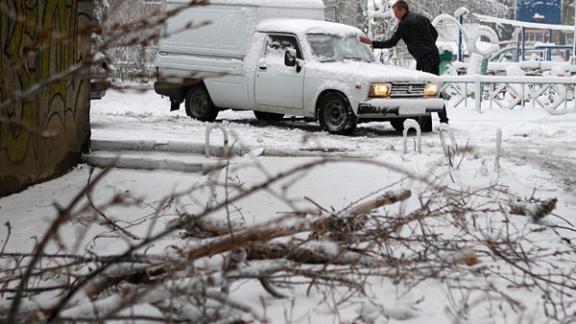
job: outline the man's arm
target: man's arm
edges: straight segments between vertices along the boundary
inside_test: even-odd
[[[373,41],[373,48],[378,49],[382,49],[391,48],[397,45],[397,44],[402,38],[402,26],[400,25],[394,34],[389,40],[379,41]]]

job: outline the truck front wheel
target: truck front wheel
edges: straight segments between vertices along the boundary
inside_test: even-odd
[[[185,106],[187,115],[195,119],[202,121],[209,121],[207,122],[215,121],[219,112],[217,108],[214,105],[206,89],[202,86],[195,86],[189,90],[186,94],[185,101]]]
[[[346,97],[339,93],[329,93],[323,97],[319,106],[319,120],[322,129],[331,133],[345,135],[352,133],[355,129],[357,124],[357,119],[352,111],[349,103]]]

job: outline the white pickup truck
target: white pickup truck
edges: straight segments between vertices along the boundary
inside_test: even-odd
[[[154,88],[158,94],[170,97],[172,110],[178,110],[183,102],[188,115],[202,121],[214,121],[220,111],[226,109],[253,110],[256,118],[270,121],[279,120],[285,115],[301,116],[318,120],[323,129],[332,133],[345,134],[352,132],[360,121],[389,121],[400,131],[406,118],[414,118],[420,123],[423,131],[432,131],[431,113],[441,111],[444,107],[434,75],[383,65],[376,62],[366,37],[362,31],[350,26],[324,21],[324,6],[321,0],[212,0],[209,5],[187,9],[169,20],[165,29],[169,36],[161,41],[156,62],[158,78]],[[187,0],[169,0],[168,10],[185,5]],[[209,24],[193,29],[185,28],[191,22],[198,24],[205,22]]]

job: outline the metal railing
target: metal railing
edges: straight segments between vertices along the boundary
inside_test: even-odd
[[[510,110],[525,107],[536,109],[542,109],[553,115],[561,115],[570,112],[576,112],[576,102],[575,98],[576,86],[576,77],[535,77],[513,76],[490,76],[472,75],[470,76],[441,76],[440,80],[442,84],[441,89],[445,99],[449,100],[450,104],[456,107],[473,105],[476,111],[481,112],[485,109],[492,109],[497,108]]]
[[[155,79],[155,69],[154,65],[150,63],[130,62],[117,62],[113,64],[114,68],[110,76],[115,80],[122,81],[147,82]]]

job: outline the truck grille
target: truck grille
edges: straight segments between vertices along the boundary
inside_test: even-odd
[[[423,83],[416,84],[404,83],[392,83],[391,96],[392,97],[400,98],[405,97],[424,97],[424,90],[426,85]]]

